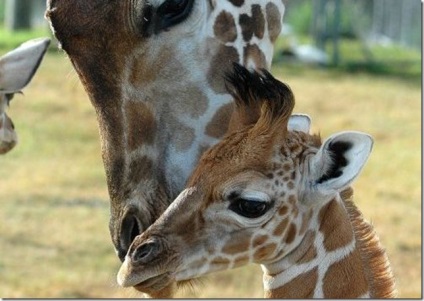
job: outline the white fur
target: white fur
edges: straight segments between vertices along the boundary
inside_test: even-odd
[[[373,138],[367,134],[353,131],[347,132],[340,132],[328,138],[315,156],[311,159],[310,170],[311,179],[309,179],[312,184],[312,188],[324,195],[329,195],[342,190],[353,182],[359,174],[366,162],[371,152],[373,144]],[[352,147],[343,154],[349,163],[345,166],[340,168],[342,174],[338,177],[329,179],[321,183],[315,183],[325,172],[332,161],[332,155],[329,147],[330,143],[338,141],[351,143]]]
[[[25,87],[29,82],[34,74],[50,42],[50,39],[42,38],[44,39],[38,39],[27,41],[17,48],[4,55],[0,60],[0,93],[14,93],[19,91]]]
[[[308,115],[304,114],[294,114],[290,116],[288,124],[288,130],[291,131],[298,131],[303,132],[309,134],[310,130],[311,123],[311,119]]]

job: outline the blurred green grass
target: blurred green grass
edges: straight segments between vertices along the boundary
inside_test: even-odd
[[[105,297],[140,297],[134,290],[117,287],[115,276],[120,263],[114,253],[108,230],[109,207],[106,183],[101,158],[99,137],[95,113],[69,61],[64,54],[52,47],[30,85],[24,91],[25,96],[14,97],[9,112],[15,123],[21,141],[9,155],[0,157],[0,250],[0,296],[22,298],[31,297],[76,298]],[[374,150],[367,165],[355,185],[355,200],[367,219],[373,222],[390,257],[402,298],[421,296],[421,99],[421,87],[416,72],[409,73],[409,81],[392,71],[385,76],[360,69],[351,74],[342,68],[309,68],[279,60],[278,55],[272,72],[292,87],[297,99],[295,111],[309,114],[313,121],[313,129],[325,137],[337,131],[348,130],[360,130],[370,133],[375,139]],[[262,297],[262,276],[259,266],[249,267],[210,275],[194,291],[184,290],[179,294],[184,297]],[[2,54],[10,49],[0,48]],[[24,38],[38,37],[38,33]]]

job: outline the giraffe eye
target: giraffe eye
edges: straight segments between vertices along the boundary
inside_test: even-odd
[[[245,217],[250,218],[257,218],[265,214],[268,210],[270,208],[270,204],[267,202],[242,198],[238,198],[232,202],[229,207],[229,209],[238,214]]]
[[[245,192],[241,194],[237,192],[233,192],[227,197],[230,202],[230,206],[227,208],[240,215],[249,218],[257,218],[263,215],[271,208],[272,202],[270,202],[269,198],[266,194],[259,192]]]
[[[194,4],[194,0],[168,0],[158,7],[157,14],[161,17],[160,31],[168,28],[181,22],[187,18],[190,13],[192,9]]]

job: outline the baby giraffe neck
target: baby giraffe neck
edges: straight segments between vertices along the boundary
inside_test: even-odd
[[[352,190],[348,189],[324,206],[313,215],[309,227],[297,246],[281,259],[276,262],[262,266],[264,273],[263,279],[264,283],[265,297],[270,298],[359,298],[363,297],[384,298],[395,296],[394,282],[385,252],[379,244],[378,239],[370,225],[364,221],[360,213],[351,201]]]

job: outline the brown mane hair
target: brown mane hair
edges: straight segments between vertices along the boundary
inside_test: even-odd
[[[370,293],[372,298],[395,298],[397,294],[394,277],[390,267],[387,255],[385,250],[381,245],[378,237],[372,225],[366,221],[352,200],[353,195],[353,191],[350,187],[341,192],[341,197],[348,214],[354,233],[362,259],[370,286]]]

